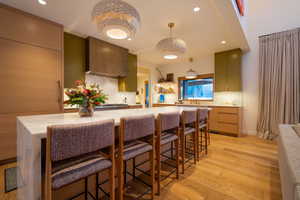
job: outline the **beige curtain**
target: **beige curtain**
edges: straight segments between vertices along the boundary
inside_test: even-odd
[[[268,36],[259,37],[259,113],[257,129],[259,137],[272,140],[278,135],[278,125],[282,123],[295,123],[299,122],[300,98],[300,58],[299,60],[300,52],[299,48],[300,46],[300,29],[295,29],[293,30],[272,34]]]

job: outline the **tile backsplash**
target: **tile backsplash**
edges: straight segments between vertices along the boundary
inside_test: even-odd
[[[134,92],[119,92],[118,87],[118,80],[117,78],[113,78],[101,76],[86,74],[86,81],[88,84],[92,84],[94,83],[98,84],[105,94],[108,95],[108,99],[106,103],[109,104],[115,104],[124,103],[125,96],[127,99],[127,104],[135,104],[136,102],[136,93]]]

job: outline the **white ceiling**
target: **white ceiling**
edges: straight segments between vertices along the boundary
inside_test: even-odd
[[[141,61],[157,64],[165,64],[185,61],[190,57],[200,58],[214,53],[214,52],[236,48],[241,48],[246,50],[248,47],[247,42],[240,28],[240,24],[236,22],[237,18],[233,7],[230,0],[124,0],[135,7],[141,15],[142,25],[135,38],[131,41],[127,41],[113,40],[101,37],[97,32],[96,26],[91,20],[91,12],[94,5],[100,0],[49,0],[46,6],[40,5],[37,0],[0,0],[3,3],[62,24],[65,26],[65,30],[83,36],[92,36],[124,47],[130,49],[130,51],[138,54]],[[164,60],[155,47],[158,41],[168,36],[169,32],[167,25],[170,21],[176,24],[174,30],[174,36],[178,37],[186,41],[188,48],[187,53],[175,61],[170,61]],[[195,6],[199,6],[202,9],[196,13],[192,11]],[[221,40],[227,40],[226,46],[221,44]]]

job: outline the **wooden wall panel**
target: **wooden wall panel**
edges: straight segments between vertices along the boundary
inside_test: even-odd
[[[40,18],[16,9],[4,5],[0,3],[0,18],[6,20],[0,20],[0,85],[2,86],[0,96],[0,161],[16,157],[16,117],[19,116],[39,114],[58,113],[63,111],[62,99],[63,91],[63,27],[55,23]]]
[[[63,46],[63,40],[61,32],[63,27],[62,26],[47,20],[42,20],[41,18],[33,16],[32,15],[6,6],[2,4],[0,4],[0,21],[0,37],[11,40],[20,41],[29,44],[57,50],[61,50]]]

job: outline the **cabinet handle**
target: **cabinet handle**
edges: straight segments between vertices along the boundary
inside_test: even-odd
[[[225,112],[218,112],[218,114],[224,114],[237,115],[237,113]]]
[[[62,109],[62,90],[61,81],[59,80],[57,81],[58,91],[58,100],[59,108]]]

